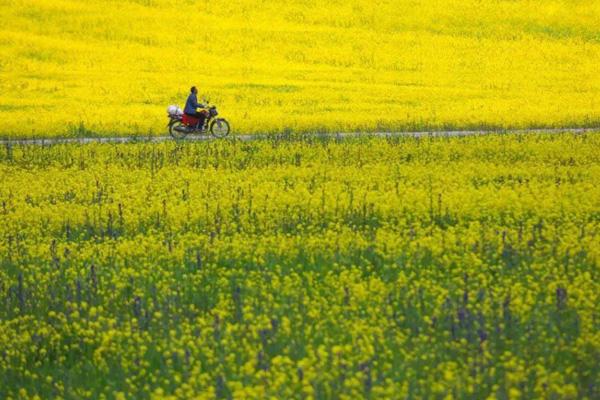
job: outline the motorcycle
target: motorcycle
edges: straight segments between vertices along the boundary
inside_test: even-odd
[[[167,110],[167,115],[169,119],[167,126],[170,134],[173,138],[178,139],[184,138],[187,134],[205,134],[209,132],[213,136],[217,138],[225,138],[230,132],[230,126],[228,121],[223,118],[217,118],[218,112],[215,105],[210,106],[208,101],[204,99],[205,108],[199,111],[204,114],[204,123],[200,127],[200,119],[186,114],[177,106],[169,106]]]

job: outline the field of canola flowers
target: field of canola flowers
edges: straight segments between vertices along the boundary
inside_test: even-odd
[[[235,133],[451,129],[455,128],[597,126],[600,121],[600,1],[563,0],[354,0],[350,1],[332,0],[205,0],[4,0],[0,1],[0,137],[164,134],[166,105],[183,103],[192,83],[200,88],[200,95],[209,97],[232,123]]]
[[[309,399],[408,398],[591,399],[600,397],[600,240],[600,134],[533,134],[448,138],[364,138],[342,141],[304,137],[288,140],[273,138],[255,142],[6,146],[0,151],[0,361],[0,398],[254,398]]]

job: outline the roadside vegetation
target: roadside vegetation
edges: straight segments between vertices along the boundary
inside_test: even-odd
[[[600,256],[600,134],[529,134],[453,138],[333,139],[308,137],[241,142],[3,146],[0,152],[0,398],[243,398],[322,399],[345,398],[501,398],[591,399],[600,397],[600,278],[598,264]]]
[[[165,109],[170,104],[182,105],[191,85],[198,85],[201,96],[209,97],[232,124],[234,133],[308,132],[599,126],[600,2],[571,0],[485,1],[476,0],[366,1],[279,1],[89,0],[3,0],[0,4],[0,133],[1,137],[166,135]]]

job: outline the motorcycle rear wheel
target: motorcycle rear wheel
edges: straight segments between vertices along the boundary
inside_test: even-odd
[[[227,120],[226,120],[222,118],[219,118],[212,121],[211,120],[210,127],[210,132],[214,137],[219,138],[223,138],[227,136],[230,132],[230,126]]]
[[[185,131],[186,127],[182,122],[183,121],[176,120],[172,121],[169,125],[169,134],[175,139],[181,139],[185,137],[186,133]]]

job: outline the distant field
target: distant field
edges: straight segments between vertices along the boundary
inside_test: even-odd
[[[111,144],[0,147],[0,398],[181,399],[600,399],[600,212],[600,134],[527,134],[453,138],[332,139],[268,140],[250,142],[217,141],[205,143]]]
[[[192,1],[170,0],[126,1],[6,0],[0,1],[0,136],[64,136],[164,134],[164,109],[171,103],[182,104],[192,83],[218,105],[236,132],[337,131],[594,125],[600,121],[600,2],[590,1],[481,1],[477,0],[371,1]]]

